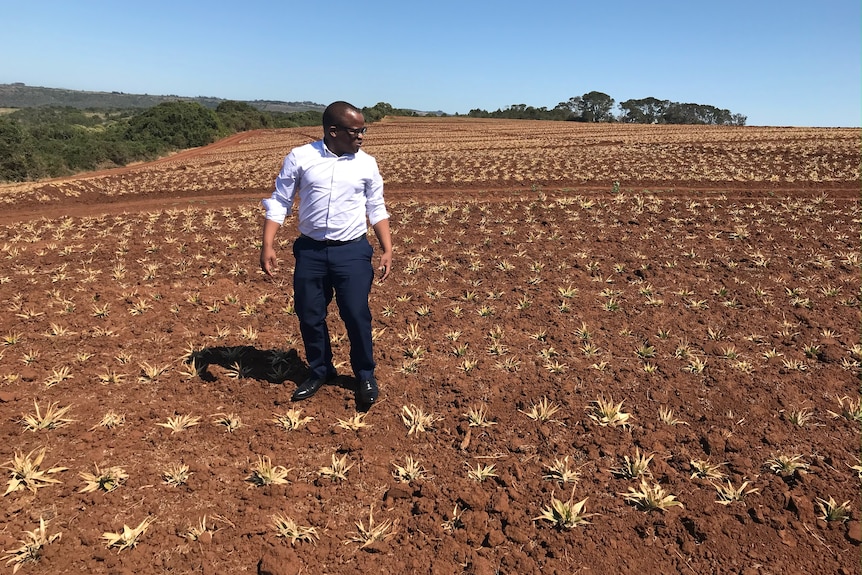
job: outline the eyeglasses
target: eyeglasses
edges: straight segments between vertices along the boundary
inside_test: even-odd
[[[359,135],[364,135],[367,131],[367,127],[357,128],[349,128],[344,126],[336,125],[335,127],[348,133],[352,136],[355,137]]]

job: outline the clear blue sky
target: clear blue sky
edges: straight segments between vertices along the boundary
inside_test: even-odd
[[[677,102],[707,104],[748,116],[748,125],[862,126],[862,103],[860,69],[862,17],[860,0],[613,1],[551,0],[533,2],[450,0],[423,2],[380,0],[310,2],[256,0],[195,2],[183,1],[35,0],[31,2],[1,2],[0,83],[23,82],[29,85],[84,90],[214,97],[239,100],[330,101],[343,99],[362,107],[385,101],[395,107],[463,114],[476,107],[490,111],[516,104],[552,108],[558,103],[594,90],[609,94],[617,102],[650,96]]]

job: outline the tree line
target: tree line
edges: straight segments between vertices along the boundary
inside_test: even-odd
[[[123,166],[133,162],[151,160],[177,150],[203,146],[234,133],[257,129],[308,126],[321,126],[322,112],[318,110],[285,113],[261,110],[248,103],[228,100],[222,101],[213,109],[196,102],[179,100],[161,103],[146,110],[106,110],[59,107],[22,108],[0,117],[0,182],[17,182],[65,176],[81,172]],[[746,118],[711,106],[675,103],[651,98],[621,102],[619,115],[612,114],[614,100],[601,92],[592,92],[560,103],[552,110],[519,104],[494,112],[471,110],[468,117],[539,119],[593,122],[744,125]],[[362,110],[367,122],[372,123],[386,116],[420,116],[415,110],[395,108],[384,101]]]
[[[552,109],[541,107],[537,108],[523,104],[517,104],[491,112],[480,109],[472,109],[467,115],[472,117],[550,120],[589,122],[614,122],[648,124],[696,124],[744,126],[747,120],[746,116],[710,105],[689,103],[681,103],[649,97],[641,99],[629,99],[616,105],[620,113],[614,115],[615,101],[611,96],[601,92],[593,91],[559,103]]]
[[[0,117],[0,181],[16,182],[63,176],[81,172],[123,166],[133,162],[151,160],[177,150],[206,145],[233,133],[260,128],[275,128],[320,125],[322,113],[318,111],[295,112],[291,113],[263,112],[246,103],[233,101],[222,101],[213,111],[196,102],[175,101],[162,103],[145,110],[115,110],[111,111],[62,107],[22,108]]]
[[[111,111],[65,107],[22,108],[0,117],[0,182],[17,182],[65,176],[81,172],[123,166],[133,162],[152,160],[173,151],[207,145],[234,133],[265,128],[280,128],[321,125],[323,112],[316,110],[293,112],[262,111],[248,103],[227,100],[210,109],[197,102],[185,101],[164,102],[145,110],[115,110]],[[387,115],[418,115],[413,111],[394,108],[386,102],[362,109],[369,124]]]

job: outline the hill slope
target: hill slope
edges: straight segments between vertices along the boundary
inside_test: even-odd
[[[180,100],[197,102],[208,108],[215,108],[226,99],[211,97],[188,97],[172,95],[127,94],[120,92],[83,91],[54,88],[28,86],[22,83],[0,84],[0,107],[11,108],[22,108],[48,106],[67,106],[82,109],[94,108],[99,109],[120,109],[149,108],[163,102]],[[254,100],[247,103],[261,110],[286,113],[313,110],[323,110],[325,106],[311,102],[290,102],[266,100]]]

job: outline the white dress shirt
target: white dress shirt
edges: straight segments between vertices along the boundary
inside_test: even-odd
[[[366,217],[372,226],[378,222],[389,217],[384,204],[383,183],[376,160],[370,155],[361,150],[354,154],[335,155],[325,145],[323,139],[294,149],[286,156],[281,170],[275,181],[275,189],[271,197],[263,200],[267,219],[283,224],[284,219],[292,213],[293,199],[298,198],[298,226],[300,233],[316,240],[328,240],[345,241],[354,239],[367,233]]]

